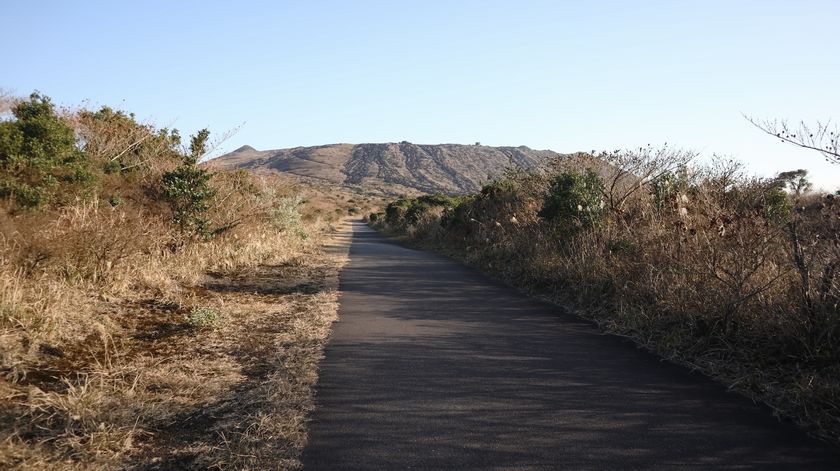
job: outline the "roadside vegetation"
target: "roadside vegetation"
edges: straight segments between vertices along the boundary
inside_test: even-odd
[[[840,445],[840,195],[812,192],[805,171],[795,170],[770,178],[750,177],[736,161],[718,160],[708,165],[696,165],[693,154],[665,147],[576,156],[559,160],[548,170],[534,173],[512,171],[485,186],[479,193],[461,197],[430,196],[392,201],[384,212],[368,215],[373,226],[407,241],[454,255],[518,287],[550,299],[598,322],[605,330],[628,337],[665,358],[695,368],[744,394],[769,405],[781,416],[795,420],[810,433]],[[810,144],[817,150],[831,153],[834,140],[825,145]]]
[[[184,140],[177,131],[141,123],[131,114],[110,108],[70,110],[56,108],[48,97],[35,93],[25,99],[2,96],[0,128],[0,469],[294,469],[306,438],[305,423],[322,348],[336,314],[337,272],[345,258],[336,228],[350,212],[368,209],[363,197],[334,190],[328,192],[274,176],[257,176],[244,172],[216,172],[200,163],[213,146],[207,129]]]

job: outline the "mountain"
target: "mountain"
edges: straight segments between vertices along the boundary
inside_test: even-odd
[[[391,193],[439,192],[453,194],[469,193],[479,190],[482,184],[498,176],[507,168],[536,169],[563,155],[547,150],[534,150],[527,147],[498,147],[454,144],[420,145],[403,141],[399,143],[359,144],[340,144],[261,151],[245,146],[209,161],[208,166],[219,169],[246,169],[256,171],[276,171],[311,179]]]

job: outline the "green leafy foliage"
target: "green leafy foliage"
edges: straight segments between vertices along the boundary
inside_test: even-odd
[[[186,318],[187,323],[194,327],[201,328],[209,328],[216,327],[221,321],[221,315],[217,310],[207,307],[194,307]]]
[[[689,186],[688,169],[683,165],[675,172],[667,170],[653,179],[650,183],[649,188],[654,201],[655,208],[659,211],[661,211],[672,204],[679,193],[684,193]]]
[[[199,131],[196,135],[192,136],[189,149],[190,152],[186,158],[190,162],[193,164],[197,164],[200,159],[207,151],[207,145],[210,133],[206,128]]]
[[[480,192],[480,196],[491,198],[506,194],[515,194],[521,186],[518,178],[522,176],[508,171],[507,173],[483,186]]]
[[[207,237],[210,233],[210,221],[205,214],[209,208],[209,202],[217,192],[208,184],[213,175],[207,170],[197,166],[198,160],[206,151],[206,143],[210,133],[205,129],[191,138],[189,154],[184,155],[182,163],[178,169],[162,174],[163,197],[171,208],[173,221],[179,228],[183,235]]]
[[[584,174],[573,171],[562,172],[555,177],[544,200],[542,208],[538,213],[540,217],[549,222],[570,230],[578,229],[592,226],[602,220],[606,212],[603,196],[604,192],[604,186],[598,175],[588,169]]]
[[[12,108],[14,119],[0,123],[0,168],[2,172],[0,179],[0,195],[13,198],[22,207],[37,207],[52,201],[61,193],[89,185],[96,179],[89,167],[87,157],[77,146],[74,132],[58,114],[49,98],[36,92],[31,94],[28,100],[22,101]]]
[[[785,192],[783,188],[776,186],[772,186],[768,191],[765,197],[764,215],[768,220],[777,221],[787,221],[791,215],[793,207],[790,196]]]
[[[177,130],[157,129],[151,125],[138,123],[133,113],[127,113],[104,106],[97,111],[83,110],[78,113],[79,130],[85,153],[100,166],[105,174],[116,174],[126,171],[135,171],[149,168],[152,163],[167,159],[177,159],[181,157],[177,149],[181,141]]]
[[[397,226],[402,224],[405,218],[406,211],[411,207],[411,200],[406,198],[401,197],[387,205],[385,212],[385,219],[386,223],[393,226]]]
[[[385,220],[388,224],[396,227],[401,226],[417,224],[422,218],[426,214],[433,208],[442,208],[445,210],[451,210],[460,204],[464,197],[451,196],[440,194],[433,194],[431,195],[425,195],[415,198],[400,198],[391,203],[386,207],[385,216]]]

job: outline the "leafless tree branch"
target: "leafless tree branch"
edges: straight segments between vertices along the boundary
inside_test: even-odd
[[[791,128],[785,120],[772,120],[759,121],[753,118],[743,115],[745,119],[758,129],[785,142],[802,148],[816,151],[820,153],[831,163],[840,164],[840,130],[829,121],[825,123],[817,122],[816,129],[801,121],[796,129]]]

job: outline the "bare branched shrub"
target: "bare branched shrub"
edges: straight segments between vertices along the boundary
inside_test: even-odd
[[[669,173],[674,173],[684,170],[695,157],[697,153],[671,148],[666,145],[660,148],[649,146],[631,150],[618,150],[610,152],[602,152],[596,155],[583,157],[583,164],[600,174],[603,184],[605,197],[610,209],[615,212],[621,212],[628,199],[648,188],[651,183],[656,181]]]
[[[786,120],[769,120],[761,121],[744,116],[748,121],[760,130],[779,139],[783,142],[802,148],[816,151],[822,154],[828,162],[840,163],[840,129],[830,122],[818,122],[814,125],[809,125],[803,121],[793,127]]]

